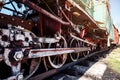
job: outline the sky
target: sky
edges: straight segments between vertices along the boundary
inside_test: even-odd
[[[110,6],[110,11],[113,22],[116,27],[117,28],[118,28],[120,34],[120,0],[109,0]]]

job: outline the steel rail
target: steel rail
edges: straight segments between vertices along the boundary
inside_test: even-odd
[[[86,57],[81,58],[77,61],[69,63],[60,68],[56,69],[53,69],[49,71],[42,73],[30,78],[30,80],[43,80],[56,74],[59,73],[69,67],[79,63],[84,60],[93,56],[96,54],[106,52],[104,51],[109,51],[111,49],[109,48],[105,48],[104,50],[98,51],[85,56]]]

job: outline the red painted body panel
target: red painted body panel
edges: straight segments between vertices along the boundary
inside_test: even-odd
[[[113,44],[118,44],[119,40],[119,33],[118,29],[114,26],[114,39]]]

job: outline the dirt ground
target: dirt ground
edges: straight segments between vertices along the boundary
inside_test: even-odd
[[[103,74],[102,80],[120,80],[120,73],[118,73],[107,67],[106,71],[104,72],[104,76]],[[109,56],[107,57],[105,58],[108,59],[109,57],[110,56],[111,57],[117,59],[115,58],[119,58],[120,54],[119,56],[120,52],[120,47],[119,47],[115,49],[109,54]],[[112,64],[115,66],[117,65]],[[106,61],[105,59],[105,64],[106,62]],[[104,61],[104,60],[103,59],[103,61]],[[108,66],[108,65],[107,64],[107,66]]]
[[[105,72],[104,73],[103,78],[102,76],[102,80],[120,80],[120,74],[119,74],[116,72],[108,68],[107,68]]]

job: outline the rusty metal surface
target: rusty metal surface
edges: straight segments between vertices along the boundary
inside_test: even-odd
[[[98,28],[98,25],[97,24],[89,14],[76,3],[72,0],[67,0],[69,3],[75,7],[80,11],[81,11],[82,17],[83,15],[86,19],[87,16],[87,20],[91,22],[92,22],[93,26],[91,27],[96,28]]]
[[[119,40],[119,33],[118,29],[114,26],[114,39],[113,44],[118,44]]]
[[[41,57],[50,56],[62,54],[74,53],[75,51],[75,53],[78,52],[87,51],[91,49],[88,47],[82,47],[80,48],[59,48],[45,49],[31,49],[29,53],[29,58],[34,58]]]
[[[59,17],[55,16],[47,11],[38,6],[32,2],[31,2],[27,0],[14,0],[14,1],[18,2],[16,1],[21,2],[35,10],[39,12],[40,13],[41,13],[49,17],[50,18],[51,18],[56,21],[64,25],[70,26],[70,23],[68,22],[66,22],[60,19]]]
[[[82,8],[81,6],[80,6],[72,0],[67,0],[72,6],[73,4],[73,9],[72,7],[73,11],[78,11],[81,15],[79,17],[75,17],[75,19],[73,16],[73,21],[76,21],[76,18],[80,23],[81,21],[81,24],[85,25],[86,34],[87,32],[89,36],[89,32],[91,35],[99,36],[101,38],[106,38],[107,37],[106,32],[106,30],[103,30],[99,28],[99,26],[91,16],[83,9]],[[96,38],[95,36],[94,38]],[[103,34],[104,34],[104,35],[103,36]]]
[[[15,26],[21,26],[25,28],[26,29],[31,30],[32,28],[33,27],[37,25],[37,22],[36,24],[29,20],[27,20],[21,19],[16,17],[3,14],[0,13],[0,24],[7,25],[7,24],[11,24]]]

